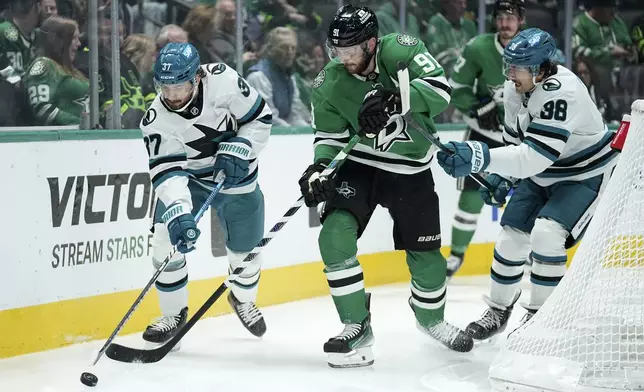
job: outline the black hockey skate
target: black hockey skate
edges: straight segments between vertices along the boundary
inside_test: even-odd
[[[374,357],[371,347],[375,341],[371,327],[371,313],[360,323],[352,324],[346,324],[342,332],[338,335],[331,338],[324,344],[323,349],[328,356],[328,363],[331,368],[344,368],[368,366],[374,364]],[[371,294],[366,292],[366,307],[369,312]]]
[[[489,307],[484,313],[480,319],[471,323],[466,327],[466,331],[473,339],[480,340],[485,340],[489,339],[495,335],[502,332],[506,329],[508,321],[511,315],[514,305],[520,296],[521,292],[520,289],[511,304],[512,305],[506,307],[495,303],[487,296],[483,296],[483,299]]]
[[[229,303],[246,329],[252,334],[257,337],[263,336],[266,331],[266,325],[262,314],[253,301],[243,303],[238,300],[231,291],[229,293],[227,298]]]
[[[459,352],[470,352],[475,344],[470,336],[459,328],[450,324],[444,320],[439,323],[430,327],[422,326],[417,320],[416,323],[417,328],[422,332],[428,335],[443,345],[452,350]],[[410,307],[414,310],[411,301],[411,296],[408,300]]]
[[[508,336],[512,335],[514,333],[525,324],[535,315],[538,310],[538,309],[522,303],[521,305],[527,310],[526,314],[523,317],[519,323],[519,324]]]
[[[187,321],[188,308],[184,307],[177,316],[163,316],[156,320],[146,328],[142,336],[144,340],[151,343],[162,344],[170,340]],[[173,350],[175,350],[179,348],[177,344]]]
[[[463,263],[464,259],[464,255],[460,255],[450,254],[450,256],[446,259],[447,271],[447,277],[450,278],[460,269]]]

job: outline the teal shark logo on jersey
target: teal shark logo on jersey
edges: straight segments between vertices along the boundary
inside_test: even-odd
[[[549,79],[544,82],[542,86],[545,91],[555,91],[560,89],[561,87],[561,83],[556,79]]]
[[[375,149],[378,151],[385,152],[391,148],[396,142],[411,142],[412,140],[411,136],[407,132],[407,125],[400,116],[399,118],[392,122],[379,132],[375,140]]]

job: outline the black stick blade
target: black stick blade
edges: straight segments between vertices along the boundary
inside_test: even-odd
[[[116,361],[130,363],[154,363],[159,361],[165,357],[171,349],[171,345],[167,344],[151,350],[138,349],[124,346],[113,342],[106,351],[106,355],[111,359]]]

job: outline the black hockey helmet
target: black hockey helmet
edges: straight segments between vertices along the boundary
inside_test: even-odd
[[[493,17],[496,18],[497,14],[500,12],[511,14],[517,14],[522,19],[525,15],[525,0],[495,0],[495,7],[493,13]]]
[[[347,47],[357,45],[370,39],[378,36],[378,22],[375,14],[369,7],[358,7],[351,4],[347,4],[340,8],[336,13],[329,27],[327,34],[327,46],[342,47]]]

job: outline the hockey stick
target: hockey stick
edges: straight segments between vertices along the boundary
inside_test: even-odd
[[[301,196],[287,211],[271,229],[269,232],[244,259],[242,262],[217,289],[175,335],[166,343],[158,348],[146,350],[133,348],[114,343],[110,345],[106,353],[108,357],[114,360],[122,362],[129,362],[152,363],[157,362],[164,358],[183,337],[222,295],[231,284],[258,255],[264,248],[277,234],[304,204],[304,196]],[[360,140],[360,136],[354,135],[350,140],[346,146],[339,152],[333,160],[321,174],[328,177],[343,164],[349,152]]]
[[[407,65],[403,62],[398,62],[398,69],[397,73],[401,98],[403,117],[407,123],[414,127],[420,134],[442,151],[451,155],[453,154],[453,151],[449,150],[438,138],[429,132],[424,127],[420,125],[413,119],[410,107],[409,73]],[[489,190],[493,189],[492,185],[478,173],[473,173],[468,175],[481,186],[485,187]]]
[[[156,281],[159,276],[165,269],[174,255],[177,251],[177,247],[175,245],[163,262],[158,268],[152,277],[143,289],[132,305],[99,351],[91,366],[95,365],[106,351],[108,347],[129,319],[151,287]],[[223,186],[223,181],[225,178],[225,174],[222,169],[217,175],[215,179],[218,183],[211,192],[195,216],[195,223],[198,223],[201,218]]]

